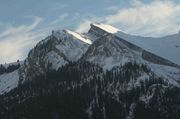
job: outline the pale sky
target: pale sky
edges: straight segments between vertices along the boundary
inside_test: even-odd
[[[52,30],[61,29],[69,29],[74,30],[80,32],[87,32],[89,28],[89,24],[95,22],[100,22],[112,25],[125,32],[131,34],[145,36],[158,37],[177,33],[180,29],[180,0],[93,0],[29,0],[0,0],[0,63],[7,63],[25,59],[30,49],[32,49],[35,45],[38,42],[50,34]]]

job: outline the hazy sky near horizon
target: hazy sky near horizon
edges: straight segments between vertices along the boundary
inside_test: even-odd
[[[69,29],[74,30],[80,32],[87,32],[89,28],[89,24],[95,22],[100,22],[112,25],[127,33],[132,34],[146,36],[158,37],[177,33],[180,29],[180,0],[93,0],[29,0],[0,0],[0,63],[5,63],[16,61],[19,59],[22,60],[26,57],[30,49],[32,49],[35,45],[38,42],[50,34],[52,30],[61,29]]]

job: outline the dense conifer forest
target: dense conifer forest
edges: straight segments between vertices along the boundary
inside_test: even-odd
[[[166,87],[168,84],[154,74],[144,65],[139,64],[135,63],[128,63],[123,66],[117,67],[109,71],[105,71],[97,65],[92,64],[88,62],[72,62],[68,64],[55,71],[48,72],[44,75],[38,77],[32,81],[28,81],[18,87],[14,90],[9,93],[5,94],[0,97],[0,118],[3,119],[68,119],[126,119],[134,114],[133,119],[180,119],[180,89],[172,87]],[[141,85],[136,85],[134,84],[142,74],[149,74],[150,78],[139,83]],[[151,100],[147,102],[140,99],[144,96],[152,96]],[[127,88],[130,83],[132,88],[127,90]]]

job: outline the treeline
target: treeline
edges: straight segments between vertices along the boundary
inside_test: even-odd
[[[60,119],[105,119],[127,119],[131,112],[133,114],[132,119],[178,119],[180,118],[179,111],[180,113],[180,89],[178,88],[170,87],[165,83],[163,79],[159,78],[150,71],[146,66],[131,62],[126,64],[123,66],[114,68],[109,71],[105,71],[97,65],[92,64],[88,62],[70,62],[70,63],[62,67],[56,71],[47,72],[46,75],[41,76],[20,86],[11,92],[0,97],[0,118],[3,119],[13,118],[14,119],[35,119],[33,118],[42,119]],[[139,76],[145,73],[151,77],[148,79],[143,79],[146,81],[140,81],[140,83],[137,87],[135,84]],[[141,98],[144,96],[148,98],[147,102],[142,101]],[[134,103],[134,110],[131,108]],[[131,82],[135,81],[130,86]]]
[[[0,75],[5,73],[9,73],[14,71],[18,69],[19,69],[20,65],[20,63],[18,61],[17,64],[12,64],[6,67],[5,66],[1,64],[0,67]]]

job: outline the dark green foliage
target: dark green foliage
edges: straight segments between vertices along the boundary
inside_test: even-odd
[[[6,73],[9,73],[14,71],[18,69],[19,69],[20,65],[21,64],[16,64],[18,65],[9,65],[6,70]]]
[[[6,72],[6,69],[1,63],[0,68],[0,75]]]
[[[106,116],[106,119],[126,119],[130,112],[132,111],[134,115],[134,119],[164,119],[179,119],[180,105],[180,90],[177,88],[164,88],[167,84],[161,79],[152,74],[150,70],[146,66],[133,63],[128,63],[121,67],[117,67],[112,69],[111,71],[107,71],[104,73],[103,69],[96,65],[92,64],[88,62],[71,62],[57,71],[46,72],[46,75],[40,76],[33,80],[21,85],[17,88],[7,94],[0,97],[0,119],[10,119],[8,118],[16,119],[89,119],[104,119]],[[136,81],[138,77],[142,75],[142,73],[151,74],[150,79],[141,82],[139,86],[132,86],[133,89],[127,90],[125,86],[124,90],[120,89],[121,86],[126,85],[132,80]],[[147,94],[147,92],[154,95],[148,103],[148,104],[140,100],[140,97]],[[131,106],[133,104],[135,104],[135,110],[131,110]]]
[[[18,60],[18,64],[13,64],[8,66],[7,68],[1,64],[0,67],[0,75],[5,73],[9,73],[14,71],[18,69],[19,69],[20,65]]]

